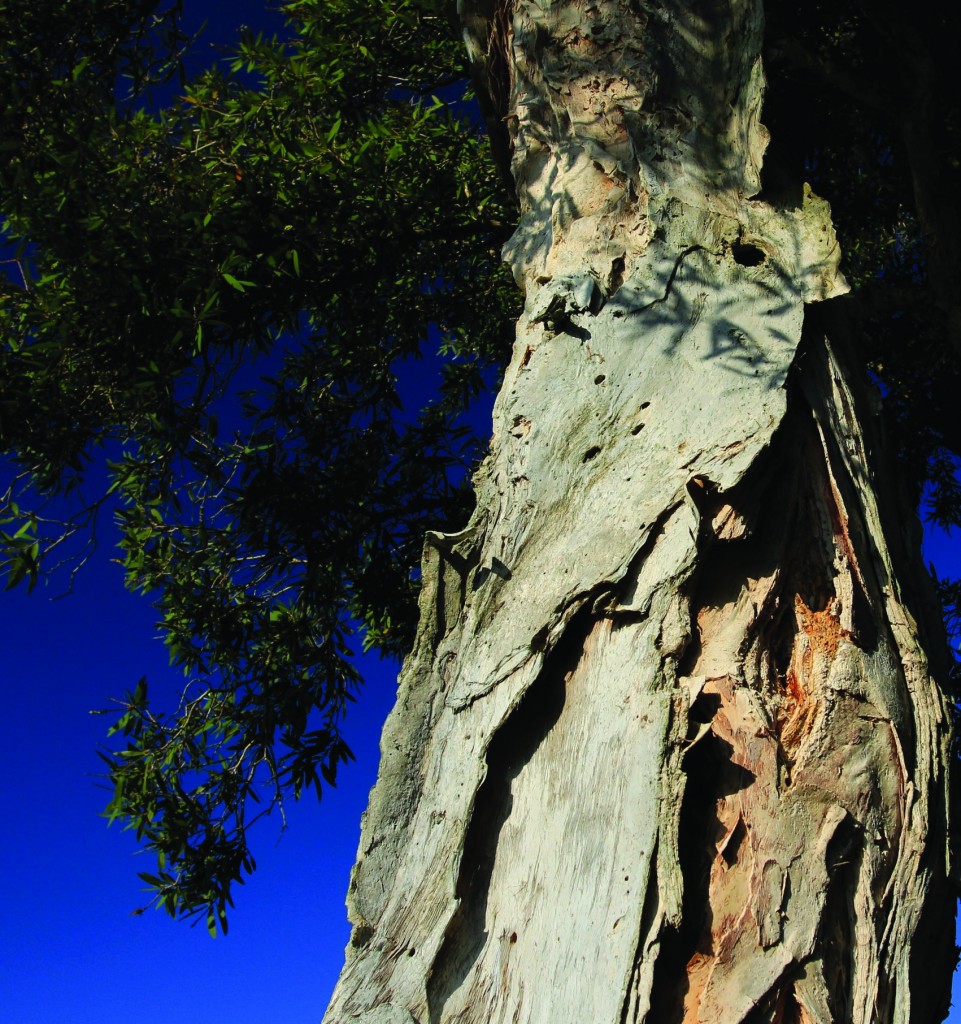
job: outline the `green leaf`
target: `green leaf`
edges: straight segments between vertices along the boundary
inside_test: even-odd
[[[226,283],[239,292],[244,293],[249,288],[253,287],[254,283],[250,281],[243,281],[236,278],[232,275],[226,272],[222,275]]]

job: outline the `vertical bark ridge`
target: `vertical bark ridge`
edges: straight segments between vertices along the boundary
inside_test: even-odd
[[[690,675],[710,726],[697,789],[714,788],[713,813],[702,819],[702,840],[709,852],[705,921],[687,962],[688,988],[679,1020],[742,1019],[766,1006],[771,1020],[787,1019],[801,1011],[813,1020],[835,1020],[839,994],[817,982],[811,964],[824,959],[818,940],[838,848],[856,860],[868,817],[874,820],[879,844],[900,832],[900,818],[890,793],[871,792],[875,780],[891,773],[888,725],[865,693],[847,693],[833,678],[846,658],[845,683],[849,689],[859,657],[849,596],[858,584],[847,541],[837,532],[818,438],[807,410],[790,410],[777,448],[768,456],[781,470],[760,496],[765,520],[744,521],[739,537],[719,543],[704,557],[692,609],[700,640]],[[871,866],[884,882],[887,856]],[[903,776],[903,766],[894,762],[894,779]],[[696,786],[689,771],[688,793]],[[871,936],[859,937],[869,949]]]
[[[527,691],[515,710],[492,739],[485,756],[486,774],[477,794],[465,835],[463,855],[458,866],[456,893],[459,902],[458,909],[447,928],[444,941],[433,963],[427,989],[427,996],[431,1022],[440,1021],[450,997],[462,987],[483,951],[487,934],[485,924],[489,909],[488,902],[502,830],[510,818],[515,802],[514,783],[560,718],[565,706],[567,681],[582,653],[585,637],[578,623],[573,623],[564,641],[555,648],[541,675]],[[506,937],[508,948],[518,942],[517,932],[510,932]]]

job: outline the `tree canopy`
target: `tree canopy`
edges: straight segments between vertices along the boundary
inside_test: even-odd
[[[132,690],[117,725],[124,747],[106,757],[115,789],[108,813],[129,823],[161,861],[149,880],[170,912],[201,910],[223,923],[231,883],[252,867],[244,830],[264,784],[268,801],[334,781],[338,765],[350,757],[338,724],[359,683],[349,635],[359,623],[365,644],[398,656],[412,638],[422,529],[458,526],[471,506],[467,477],[481,443],[458,418],[508,350],[515,291],[497,257],[512,215],[463,96],[462,50],[443,3],[299,2],[286,5],[287,33],[277,40],[242,34],[227,61],[189,80],[181,76],[188,40],[178,30],[179,5],[121,0],[66,0],[52,9],[4,3],[1,210],[6,219],[0,370],[0,433],[8,467],[0,537],[9,585],[32,584],[58,561],[77,568],[105,510],[119,525],[127,583],[155,600],[170,655],[190,679],[180,708],[166,716],[150,708],[145,680]],[[401,383],[431,347],[441,376],[436,395]]]
[[[484,451],[462,415],[506,358],[520,301],[498,254],[515,217],[503,175],[509,142],[498,112],[505,67],[491,61],[480,81],[500,161],[493,161],[475,115],[453,3],[442,0],[291,0],[281,5],[286,27],[278,39],[244,33],[216,67],[190,76],[180,0],[61,0],[42,9],[21,0],[0,0],[0,131],[4,277],[0,285],[0,436],[6,478],[0,502],[0,551],[9,586],[33,586],[42,573],[79,569],[105,515],[117,523],[128,585],[154,600],[170,655],[188,679],[181,705],[165,714],[150,706],[144,680],[125,697],[106,759],[114,790],[107,814],[128,824],[158,857],[157,871],[143,875],[165,909],[225,927],[232,886],[254,867],[245,829],[284,795],[322,788],[350,756],[339,723],[360,682],[352,661],[355,630],[368,647],[398,657],[413,639],[422,531],[457,529],[470,512],[469,470]],[[961,317],[954,287],[959,261],[959,112],[949,52],[958,16],[867,2],[791,5],[769,0],[766,195],[793,203],[804,179],[831,201],[853,293],[824,311],[875,380],[912,500],[947,527],[961,523],[957,465],[961,442],[954,410]],[[439,387],[430,397],[408,383],[419,358],[438,368]],[[949,624],[958,625],[959,585],[941,585]]]

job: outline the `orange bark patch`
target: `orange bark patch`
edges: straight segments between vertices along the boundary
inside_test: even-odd
[[[827,656],[830,661],[834,660],[841,639],[847,636],[830,604],[825,610],[817,611],[809,609],[800,595],[795,595],[795,610],[799,626],[809,639],[814,650]]]
[[[789,762],[793,763],[801,745],[812,729],[816,715],[816,701],[805,692],[802,681],[795,675],[794,670],[789,668],[786,681],[787,687],[785,699],[779,719],[781,745]]]
[[[816,720],[819,694],[838,651],[841,640],[850,635],[841,625],[833,601],[824,610],[814,610],[808,607],[800,595],[795,595],[795,615],[798,628],[785,678],[784,696],[778,719],[779,734],[783,750],[789,762],[794,761],[802,744],[809,734]]]
[[[699,1018],[699,1010],[704,990],[709,980],[714,961],[714,957],[700,952],[696,952],[688,962],[685,969],[688,981],[688,987],[684,998],[683,1017],[683,1024],[698,1024]]]

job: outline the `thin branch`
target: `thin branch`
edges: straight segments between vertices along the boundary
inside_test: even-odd
[[[0,265],[15,264],[19,270],[24,290],[29,293],[31,291],[21,260],[18,258],[12,258],[10,259],[0,260]]]

